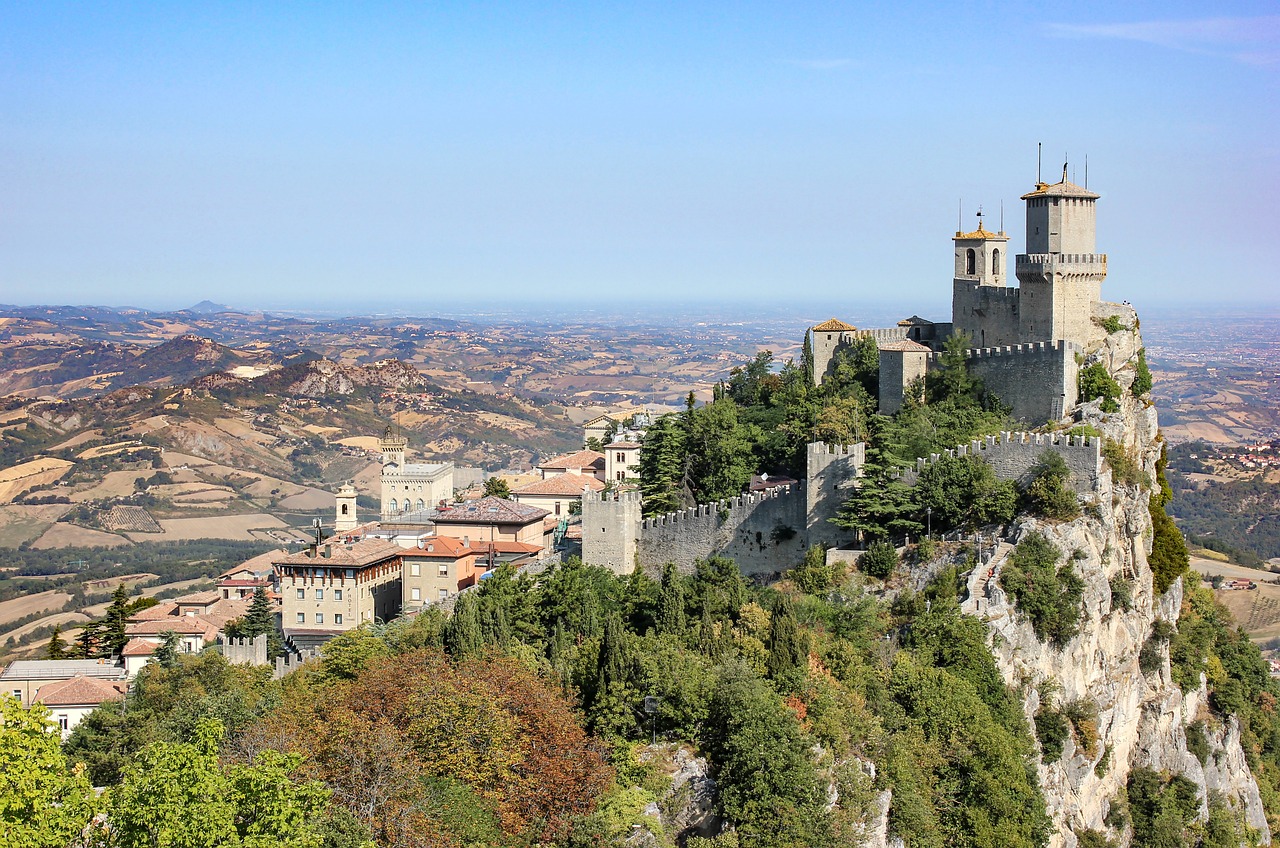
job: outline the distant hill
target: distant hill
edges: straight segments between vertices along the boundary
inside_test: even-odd
[[[232,311],[230,307],[207,300],[203,300],[189,308],[180,311],[198,314],[213,314]]]

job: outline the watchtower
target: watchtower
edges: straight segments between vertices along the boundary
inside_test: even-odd
[[[357,490],[349,484],[345,484],[337,491],[335,510],[335,531],[340,533],[354,529],[358,525],[357,512]]]
[[[987,231],[979,211],[977,228],[969,233],[958,229],[954,237],[954,263],[952,316],[953,332],[968,334],[972,346],[979,347],[1019,343],[1018,291],[1007,286],[1008,237],[1002,229],[998,232]]]
[[[1101,285],[1107,274],[1107,256],[1095,252],[1096,202],[1101,196],[1067,180],[1067,167],[1064,163],[1062,179],[1056,184],[1037,183],[1034,190],[1021,197],[1026,203],[1027,253],[1016,256],[1016,275],[1021,287],[1019,335],[1024,342],[1064,340],[1084,345],[1093,333],[1092,321],[1093,305],[1101,299]]]
[[[394,435],[391,427],[387,427],[379,441],[379,448],[383,457],[382,461],[385,471],[387,466],[395,465],[395,470],[403,469],[405,465],[405,457],[407,449],[408,439],[403,436]]]

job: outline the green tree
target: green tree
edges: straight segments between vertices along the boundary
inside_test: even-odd
[[[813,545],[807,551],[801,565],[792,570],[791,575],[792,579],[800,590],[809,594],[819,594],[830,589],[835,581],[835,574],[832,568],[826,561],[826,548],[821,545]]]
[[[878,540],[872,542],[858,560],[859,569],[867,575],[881,579],[887,579],[897,566],[899,561],[897,552],[893,544],[887,541]]]
[[[644,516],[658,515],[676,511],[692,504],[693,500],[686,478],[687,451],[686,446],[687,432],[678,416],[668,415],[657,419],[646,432],[640,459],[640,488],[643,500]]]
[[[506,499],[510,498],[511,492],[510,487],[506,479],[496,476],[492,476],[484,481],[484,495],[488,497],[494,497]]]
[[[1102,398],[1101,410],[1105,412],[1115,412],[1119,410],[1118,401],[1121,391],[1119,385],[1107,370],[1103,363],[1096,362],[1080,370],[1078,376],[1078,393],[1080,402],[1085,403]]]
[[[1057,568],[1062,553],[1040,533],[1034,533],[1019,542],[1001,573],[1001,586],[1013,598],[1016,608],[1029,619],[1037,636],[1059,645],[1066,644],[1078,631],[1085,583],[1074,571],[1070,561]]]
[[[75,842],[93,815],[95,804],[93,791],[80,766],[70,770],[60,745],[57,730],[49,720],[49,710],[40,704],[24,709],[17,698],[4,693],[0,698],[0,794],[0,827],[6,848],[63,848]]]
[[[935,528],[963,527],[969,529],[985,525],[1010,521],[1016,509],[1017,495],[1013,482],[997,478],[991,466],[980,458],[969,456],[944,456],[921,472],[915,488],[920,505],[931,509]]]
[[[930,403],[949,399],[958,402],[974,402],[981,388],[980,382],[970,374],[967,364],[967,352],[971,345],[971,338],[967,333],[959,332],[948,337],[945,342],[939,360],[939,368],[929,373],[926,379],[927,397]]]
[[[767,668],[770,677],[775,680],[787,678],[797,672],[804,673],[808,663],[808,640],[799,629],[791,602],[783,598],[774,607],[770,621]]]
[[[111,603],[105,613],[102,632],[103,648],[107,656],[118,656],[128,639],[125,633],[125,628],[130,611],[129,606],[129,597],[124,585],[120,584],[114,590]]]
[[[444,629],[444,645],[450,656],[459,659],[478,654],[483,646],[483,637],[481,631],[479,611],[479,598],[472,592],[465,592],[458,598],[452,615]]]
[[[161,668],[172,668],[177,665],[179,656],[181,652],[181,636],[174,631],[164,631],[161,635],[162,642],[153,653],[153,659]]]
[[[1068,484],[1071,472],[1060,453],[1047,448],[1041,454],[1031,472],[1031,480],[1024,494],[1027,507],[1037,515],[1056,520],[1072,520],[1079,516],[1080,509],[1077,497]]]
[[[48,644],[46,648],[46,657],[51,660],[62,659],[66,657],[68,653],[66,641],[62,637],[62,630],[60,625],[55,625]]]
[[[1130,389],[1132,395],[1139,398],[1149,393],[1153,386],[1153,380],[1151,372],[1146,361],[1145,348],[1140,348],[1137,354],[1134,379]]]
[[[690,486],[696,503],[707,503],[736,496],[745,489],[755,468],[751,434],[739,421],[737,405],[729,398],[721,398],[696,410],[693,414],[691,432],[686,446],[688,453]]]
[[[673,563],[669,563],[664,566],[658,599],[656,619],[658,633],[668,633],[683,638],[687,630],[686,605],[684,586],[684,580]]]

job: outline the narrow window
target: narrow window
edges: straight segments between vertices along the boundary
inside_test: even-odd
[[[324,624],[324,613],[315,613],[315,624]]]
[[[438,576],[443,577],[447,577],[449,573],[449,567],[447,563],[441,563],[438,567]]]
[[[334,589],[334,599],[337,601],[343,601],[343,590],[339,589]]]
[[[324,596],[324,590],[320,588],[315,590],[315,600],[319,601],[323,600]]]
[[[998,249],[994,249],[992,253],[992,275],[998,275],[1001,273],[1000,268],[1000,253]]]
[[[343,618],[342,614],[334,614],[334,621],[335,625],[339,625],[343,624]]]
[[[411,589],[411,600],[416,601],[421,600],[421,591],[419,587],[415,587]]]
[[[976,275],[976,253],[974,249],[971,248],[966,251],[966,273],[969,275]]]
[[[344,503],[341,506],[341,513],[344,517],[349,514],[349,508],[348,504]]]
[[[301,624],[305,624],[305,613],[300,612],[296,614],[296,623]]]
[[[393,513],[398,511],[398,501],[396,498],[392,498],[390,502],[390,511]]]
[[[305,589],[296,589],[296,600],[305,600]]]

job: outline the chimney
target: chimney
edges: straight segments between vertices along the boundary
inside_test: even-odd
[[[322,556],[327,559],[331,557],[331,545],[325,543]]]

